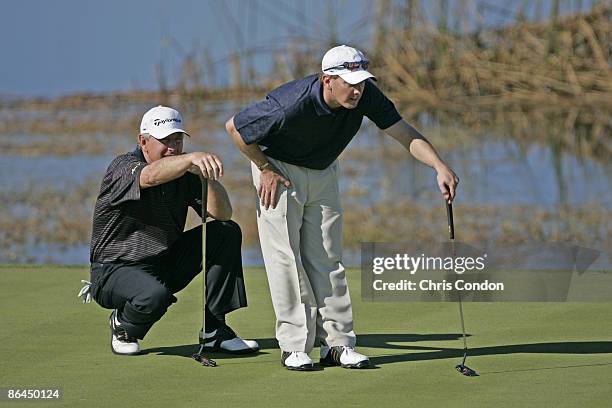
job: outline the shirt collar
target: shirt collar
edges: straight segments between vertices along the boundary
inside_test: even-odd
[[[320,79],[318,79],[312,84],[311,94],[311,98],[313,102],[315,109],[316,113],[320,116],[326,115],[330,115],[334,113],[325,102],[323,96],[323,91]]]
[[[135,157],[141,161],[146,163],[146,159],[145,159],[144,155],[140,146],[137,146],[133,153]]]

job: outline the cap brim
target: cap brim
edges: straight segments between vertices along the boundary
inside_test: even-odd
[[[343,80],[352,85],[360,83],[369,78],[377,79],[369,72],[365,70],[359,70],[357,71],[353,71],[348,73],[340,74],[339,75]]]
[[[153,137],[159,140],[163,139],[174,133],[183,133],[188,136],[190,137],[190,135],[182,129],[175,128],[173,129],[161,129],[154,133],[150,133]]]

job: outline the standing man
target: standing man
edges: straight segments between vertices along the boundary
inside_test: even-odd
[[[188,206],[201,213],[201,186],[200,175],[208,179],[208,216],[215,220],[207,224],[207,244],[205,328],[200,332],[200,338],[205,340],[205,351],[220,351],[234,353],[250,353],[258,350],[257,342],[240,339],[225,323],[225,314],[247,305],[241,258],[241,231],[239,225],[231,220],[232,208],[226,191],[219,181],[223,174],[223,164],[216,155],[204,152],[182,153],[184,132],[181,113],[167,107],[159,106],[151,109],[142,117],[137,150],[117,157],[110,164],[104,177],[95,207],[90,255],[91,265],[91,297],[104,308],[113,309],[109,322],[111,330],[111,350],[116,354],[128,355],[140,353],[138,339],[143,339],[153,324],[163,316],[169,306],[177,301],[175,294],[184,288],[202,269],[202,226],[184,232]]]
[[[354,350],[356,339],[353,329],[352,309],[342,258],[342,214],[338,186],[338,157],[358,131],[364,115],[404,146],[415,158],[436,170],[438,185],[446,200],[452,201],[458,179],[451,169],[442,161],[430,143],[415,129],[401,118],[393,104],[373,83],[374,76],[367,71],[368,61],[359,50],[343,45],[329,50],[322,59],[322,73],[287,83],[271,91],[265,99],[242,110],[226,123],[226,129],[241,152],[251,160],[253,179],[259,197],[257,211],[258,229],[276,317],[276,336],[282,349],[281,362],[289,370],[313,370],[313,363],[308,354],[314,346],[316,337],[321,341],[320,361],[321,365],[339,365],[346,368],[366,368],[370,359]]]

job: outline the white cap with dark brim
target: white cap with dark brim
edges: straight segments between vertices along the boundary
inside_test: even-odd
[[[342,74],[337,74],[344,80],[348,83],[352,85],[357,84],[367,79],[372,78],[376,80],[375,76],[369,72],[365,70],[357,70],[359,71],[354,71]]]
[[[324,74],[339,76],[348,83],[353,85],[361,82],[369,78],[376,80],[376,77],[368,71],[362,67],[353,70],[343,67],[343,64],[348,63],[367,63],[368,61],[364,54],[355,48],[344,45],[340,45],[332,48],[326,52],[322,60],[322,70]]]

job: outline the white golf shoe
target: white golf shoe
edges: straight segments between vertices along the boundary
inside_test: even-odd
[[[357,369],[368,368],[370,367],[370,362],[368,357],[355,351],[354,347],[342,346],[338,346],[330,347],[326,345],[321,345],[320,350],[320,364],[323,366],[340,366],[344,368],[353,368]]]
[[[282,351],[281,360],[281,364],[285,367],[290,370],[299,371],[310,371],[314,370],[314,366],[313,362],[310,358],[307,353],[295,351],[291,352]]]
[[[208,352],[221,352],[233,354],[245,354],[257,352],[259,350],[259,346],[257,342],[253,340],[245,340],[237,336],[233,330],[227,326],[223,326],[211,332],[206,332],[200,331],[199,336],[200,344],[203,344],[203,351]]]
[[[110,314],[109,323],[111,331],[111,349],[114,354],[121,355],[135,355],[140,353],[140,348],[137,339],[129,336],[126,330],[121,325],[116,316],[116,309]]]

